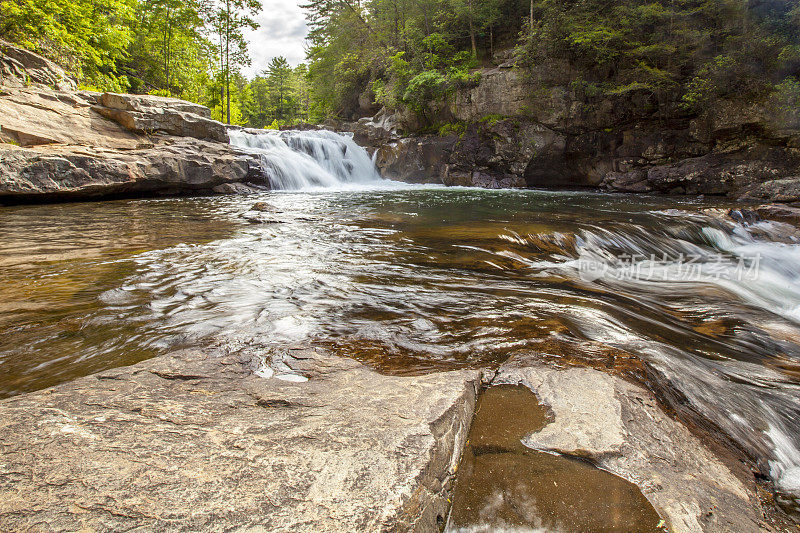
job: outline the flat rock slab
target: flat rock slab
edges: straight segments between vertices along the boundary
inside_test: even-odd
[[[301,350],[290,350],[277,367],[309,380],[302,382],[284,381],[246,355],[213,356],[200,351],[182,351],[0,402],[0,530],[85,531],[131,530],[290,531],[433,531],[446,516],[450,488],[471,419],[480,378],[477,371],[446,372],[417,377],[385,377],[352,360]]]
[[[0,202],[68,200],[98,198],[129,195],[161,195],[187,193],[216,192],[221,187],[246,183],[260,185],[265,182],[260,173],[260,162],[248,155],[239,152],[229,145],[189,138],[163,136],[148,147],[132,150],[109,150],[77,146],[62,145],[21,148],[0,144]],[[223,189],[218,192],[238,192]]]
[[[674,533],[692,533],[725,531],[748,532],[764,531],[768,527],[760,521],[762,514],[760,500],[705,445],[684,426],[664,413],[651,393],[618,377],[587,368],[557,368],[544,365],[529,355],[517,355],[502,366],[491,383],[524,384],[534,391],[540,401],[552,410],[553,422],[526,438],[523,443],[534,449],[590,459],[596,465],[636,484]]]

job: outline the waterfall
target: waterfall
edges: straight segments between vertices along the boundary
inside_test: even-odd
[[[371,159],[365,150],[353,141],[352,137],[326,130],[304,131],[282,131],[266,130],[256,133],[237,130],[230,130],[229,135],[231,144],[252,153],[260,155],[262,170],[268,178],[272,188],[280,190],[298,190],[314,188],[328,188],[356,184],[367,184],[382,181]]]

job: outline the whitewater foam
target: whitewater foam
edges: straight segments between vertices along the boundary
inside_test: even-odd
[[[366,150],[356,144],[350,136],[325,130],[301,131],[282,131],[266,130],[256,133],[239,130],[229,131],[230,141],[232,145],[260,156],[262,170],[268,179],[273,190],[305,190],[319,188],[332,188],[350,185],[379,184],[383,182],[372,160]]]

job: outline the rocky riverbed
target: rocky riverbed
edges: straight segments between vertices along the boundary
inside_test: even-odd
[[[474,409],[481,373],[467,370],[408,377],[383,376],[350,359],[294,348],[265,358],[264,354],[215,348],[171,353],[133,366],[113,370],[0,402],[0,527],[5,530],[111,530],[138,528],[176,531],[246,529],[337,531],[435,531],[445,525],[454,478]],[[532,448],[582,457],[637,484],[664,521],[673,532],[771,531],[753,479],[740,479],[743,468],[732,471],[683,426],[663,413],[649,391],[595,370],[548,367],[523,354],[482,378],[489,383],[519,383],[529,387],[554,414],[551,422],[524,442]]]

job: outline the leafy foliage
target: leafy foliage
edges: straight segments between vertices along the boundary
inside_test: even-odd
[[[135,0],[108,0],[102,4],[92,0],[1,0],[0,5],[0,38],[11,40],[48,57],[76,72],[87,84],[119,90],[127,87],[127,80],[117,72],[117,62],[126,56],[126,50],[133,38],[132,26],[137,5]]]
[[[471,72],[482,61],[490,57],[498,39],[514,40],[522,25],[528,1],[515,0],[371,0],[363,4],[346,0],[311,0],[305,7],[309,13],[310,36],[309,73],[315,117],[338,116],[352,118],[369,110],[369,104],[373,102],[393,109],[408,108],[429,124],[437,121],[437,111],[457,87],[475,82],[477,78]]]
[[[767,102],[784,122],[791,122],[800,80],[800,3],[781,0],[618,0],[305,0],[309,26],[308,63],[292,69],[283,57],[275,57],[267,70],[248,81],[240,72],[250,62],[244,30],[256,27],[254,16],[260,8],[259,0],[0,0],[0,36],[35,50],[72,70],[86,88],[179,96],[209,106],[215,119],[258,127],[272,127],[336,117],[353,119],[383,107],[416,115],[421,129],[435,131],[453,121],[447,110],[455,90],[478,83],[478,66],[489,66],[499,50],[513,50],[517,67],[531,83],[531,94],[545,94],[548,85],[564,86],[585,101],[643,93],[651,100],[686,113],[700,113],[716,100],[728,98]]]
[[[551,82],[585,87],[587,97],[620,94],[630,91],[642,91],[654,94],[662,101],[679,100],[687,111],[698,112],[715,99],[734,97],[756,100],[769,94],[774,86],[787,77],[797,77],[800,73],[800,57],[797,50],[800,27],[797,8],[788,10],[789,2],[751,3],[735,0],[626,0],[610,4],[599,0],[575,0],[564,2],[537,0],[532,5],[533,23],[522,39],[518,54],[523,71],[534,72],[539,65],[547,64],[562,77]]]

